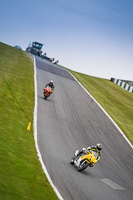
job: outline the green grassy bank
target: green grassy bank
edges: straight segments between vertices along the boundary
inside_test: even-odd
[[[0,43],[0,200],[22,200],[26,199],[31,200],[47,200],[58,199],[50,186],[48,181],[44,174],[37,156],[34,139],[33,132],[33,122],[34,100],[34,73],[33,62],[27,53],[15,48],[9,46],[2,43]],[[31,122],[31,131],[28,133],[27,128],[29,122]]]
[[[74,75],[77,79],[91,94],[98,102],[107,112],[114,120],[120,128],[125,134],[132,144],[133,144],[133,94],[123,89],[119,86],[108,80],[94,77],[76,72],[69,69],[66,69],[71,72],[70,73]]]

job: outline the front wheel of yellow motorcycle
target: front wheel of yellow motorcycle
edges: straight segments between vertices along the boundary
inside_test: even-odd
[[[77,169],[78,171],[82,171],[86,169],[89,165],[88,161],[87,163],[86,160],[84,160],[82,161],[81,162],[78,168]]]

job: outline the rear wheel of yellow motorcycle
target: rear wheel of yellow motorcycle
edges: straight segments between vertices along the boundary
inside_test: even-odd
[[[74,162],[74,156],[70,161],[70,162],[73,166]]]
[[[78,171],[82,171],[86,169],[89,165],[88,161],[87,163],[86,160],[84,160],[82,161],[81,162],[78,168],[77,169]]]

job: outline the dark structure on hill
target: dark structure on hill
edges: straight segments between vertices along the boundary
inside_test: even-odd
[[[30,45],[26,48],[26,51],[35,55],[40,56],[41,56],[42,52],[42,50],[41,50],[43,45],[44,44],[42,44],[38,42],[32,42],[32,44],[28,44]]]

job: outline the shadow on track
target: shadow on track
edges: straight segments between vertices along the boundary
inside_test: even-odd
[[[94,171],[91,170],[90,172],[88,168],[88,172],[87,169],[84,171],[79,172],[75,166],[70,164],[71,168],[72,170],[72,168],[76,171],[77,171],[78,174],[82,174],[83,176],[87,176],[95,178],[96,177],[97,177]]]
[[[47,102],[53,102],[53,100],[48,98],[48,99],[45,100],[44,97],[40,96],[38,96],[38,98],[43,100]]]

